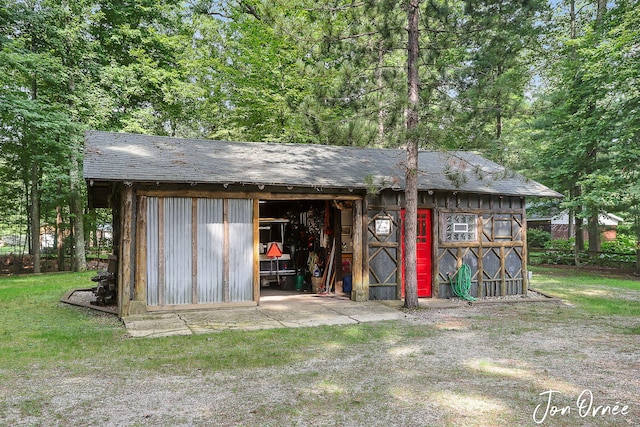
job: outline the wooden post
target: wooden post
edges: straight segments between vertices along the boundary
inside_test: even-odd
[[[521,228],[523,246],[522,251],[522,265],[523,287],[523,295],[527,295],[529,286],[528,267],[529,257],[529,253],[527,243],[527,227],[525,201],[526,200],[522,199],[522,223],[520,224]]]
[[[485,297],[483,282],[483,244],[483,239],[484,221],[482,213],[478,214],[478,219],[477,223],[478,227],[477,233],[478,239],[478,251],[477,255],[478,259],[477,267],[478,271],[477,283],[478,289],[477,294],[480,299]],[[481,196],[479,200],[482,200]]]
[[[353,236],[353,257],[352,286],[351,299],[355,301],[366,301],[368,298],[368,279],[365,284],[365,274],[368,278],[368,257],[365,253],[366,246],[363,235],[364,225],[363,217],[366,213],[363,200],[358,200],[353,203],[354,211]]]
[[[505,296],[507,294],[506,275],[506,269],[505,248],[504,246],[500,246],[499,250],[500,258],[500,266],[501,288],[501,296]]]
[[[438,209],[435,208],[431,210],[432,214],[432,228],[431,232],[432,242],[431,252],[432,264],[432,298],[439,298],[440,277],[439,276],[439,247],[440,225],[440,217]]]
[[[260,263],[259,246],[260,242],[259,227],[259,220],[260,216],[259,209],[259,199],[253,199],[253,238],[254,248],[253,255],[254,253],[253,276],[253,299],[258,305],[260,298]]]
[[[478,273],[477,282],[478,290],[477,294],[480,299],[484,298],[485,296],[483,281],[483,273],[484,275],[483,266],[483,248],[481,244],[478,248],[478,268],[477,275]]]
[[[146,281],[147,269],[147,262],[146,258],[147,248],[146,236],[147,228],[147,218],[146,214],[147,208],[147,197],[141,195],[138,200],[137,207],[138,212],[137,216],[136,225],[137,230],[136,235],[137,244],[136,245],[137,249],[135,257],[136,261],[136,269],[133,300],[137,302],[143,302],[146,306],[146,297],[147,285]]]
[[[341,211],[337,207],[331,209],[334,217],[334,230],[335,245],[334,278],[335,278],[334,285],[339,281],[343,281],[342,262],[342,224]]]
[[[124,194],[123,196],[121,212],[121,244],[119,257],[118,280],[118,314],[120,318],[129,315],[129,309],[131,282],[132,249],[133,245],[132,239],[133,219],[133,190],[131,186],[125,185],[123,189]]]

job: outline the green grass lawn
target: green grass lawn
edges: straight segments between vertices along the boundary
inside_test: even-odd
[[[548,267],[531,267],[534,274],[531,287],[561,298],[572,304],[575,304],[589,313],[600,315],[614,315],[640,317],[640,302],[637,296],[640,289],[640,278],[636,279],[631,278],[619,277],[605,271],[595,273],[577,270]]]
[[[326,351],[341,357],[355,344],[388,339],[401,339],[433,333],[429,329],[404,327],[390,321],[383,326],[363,324],[353,326],[283,329],[247,332],[232,331],[217,333],[215,337],[216,345],[211,345],[211,335],[154,339],[130,339],[116,316],[60,303],[59,299],[66,291],[91,286],[90,279],[94,272],[15,276],[0,278],[0,366],[21,369],[39,365],[62,364],[71,368],[88,364],[93,360],[108,355],[106,363],[124,367],[151,369],[171,367],[178,370],[207,369],[212,371],[234,367],[261,367],[277,364],[293,363]],[[548,268],[534,268],[532,287],[561,298],[581,308],[587,314],[626,316],[640,317],[640,301],[629,296],[640,291],[640,281],[604,277],[592,274]],[[627,332],[640,333],[637,327]],[[178,344],[183,351],[174,351]],[[297,348],[296,352],[290,352],[289,348]]]
[[[351,327],[328,327],[265,330],[248,332],[236,331],[225,331],[215,334],[215,346],[210,335],[148,339],[133,339],[128,337],[122,324],[115,316],[92,310],[60,303],[59,299],[67,290],[91,287],[90,277],[96,273],[59,273],[51,274],[6,277],[0,278],[0,367],[24,369],[34,366],[58,365],[71,369],[83,369],[99,358],[106,368],[156,369],[161,368],[184,372],[200,369],[214,372],[221,369],[281,365],[298,362],[327,351],[340,358],[355,344],[385,339],[389,336],[412,334],[411,330],[404,331],[393,323],[383,328],[364,324]]]
[[[146,393],[161,393],[157,386],[175,387],[171,391],[192,404],[191,392],[204,402],[218,394],[250,396],[226,400],[239,408],[211,404],[200,425],[265,425],[262,421],[272,419],[271,425],[297,425],[298,420],[318,419],[317,425],[378,425],[394,425],[382,415],[412,412],[435,418],[419,425],[465,426],[532,425],[531,415],[543,391],[559,387],[568,400],[585,388],[596,388],[597,398],[633,404],[633,398],[617,382],[625,379],[637,350],[640,281],[565,270],[535,268],[531,287],[562,298],[568,305],[548,303],[470,306],[431,313],[425,311],[427,322],[399,321],[333,326],[252,331],[226,331],[208,334],[147,339],[128,337],[120,321],[113,315],[58,302],[68,290],[90,287],[92,272],[0,277],[0,423],[17,415],[29,425],[98,425],[117,422],[108,410],[100,412],[100,396],[79,385],[88,379],[106,380],[103,394],[115,400],[132,381]],[[132,419],[121,425],[171,425],[172,419],[152,418],[165,406],[141,411],[120,407],[119,411]],[[569,427],[583,420],[575,416],[555,417],[553,426]],[[191,425],[195,417],[177,413],[174,424]],[[609,417],[601,417],[589,425],[611,426]],[[65,380],[81,395],[65,395]],[[438,412],[434,414],[423,404],[435,401]],[[613,420],[628,423],[638,419],[633,415]],[[254,396],[250,390],[261,387],[264,395]],[[286,396],[282,401],[267,398],[274,394]],[[612,348],[602,361],[597,355]],[[362,371],[370,373],[363,381]]]

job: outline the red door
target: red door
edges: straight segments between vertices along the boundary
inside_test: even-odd
[[[418,209],[417,220],[417,285],[418,297],[432,297],[432,292],[431,250],[432,244],[431,210],[427,209]],[[402,219],[402,231],[401,235],[402,243],[402,296],[404,297],[404,291],[405,279],[404,275],[405,269],[404,242],[405,238],[404,231],[405,210],[403,209],[401,213]]]

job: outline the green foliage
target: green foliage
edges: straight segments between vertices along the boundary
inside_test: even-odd
[[[547,249],[558,250],[563,250],[568,251],[573,250],[575,245],[575,241],[574,237],[569,239],[556,239],[550,240],[543,246]]]
[[[195,81],[198,92],[206,94],[207,109],[197,113],[206,136],[216,138],[353,145],[397,146],[405,142],[406,74],[406,13],[401,3],[389,1],[360,3],[342,2],[331,5],[305,0],[297,0],[286,5],[271,1],[249,7],[244,3],[198,2],[191,8],[193,24],[198,34],[188,59],[194,66],[189,68],[208,67],[209,75],[198,75]],[[529,73],[522,53],[535,42],[534,16],[545,7],[543,3],[493,2],[451,3],[439,2],[421,3],[421,54],[427,66],[421,66],[422,125],[416,134],[422,146],[479,148],[496,151],[493,137],[485,137],[483,128],[495,126],[496,115],[506,119],[515,115],[521,106],[522,92]],[[478,40],[478,34],[500,34],[499,39],[493,36]],[[478,135],[473,144],[469,144],[469,135]]]
[[[542,248],[550,241],[552,237],[550,232],[545,231],[536,229],[527,229],[527,242],[528,246],[536,248]]]
[[[607,4],[609,10],[596,19],[595,2],[581,4],[573,23],[563,2],[553,8],[543,1],[439,0],[420,3],[420,126],[409,136],[406,131],[406,7],[401,1],[370,2],[292,0],[283,2],[141,0],[0,2],[0,180],[0,216],[5,227],[27,235],[28,196],[37,172],[43,221],[52,222],[59,207],[66,225],[75,214],[70,207],[83,184],[78,174],[83,130],[94,129],[220,139],[351,145],[402,146],[410,136],[424,148],[478,150],[490,158],[514,166],[568,196],[562,206],[579,210],[584,218],[605,211],[624,212],[636,236],[640,236],[640,169],[630,166],[640,164],[639,72],[637,53],[640,25],[636,2],[626,0]],[[460,174],[450,173],[449,178],[460,185]]]
[[[624,238],[630,237],[634,237],[635,235],[635,230],[636,224],[633,223],[635,222],[629,221],[625,221],[618,224],[616,229],[617,233],[617,236],[620,237],[624,236]]]
[[[582,251],[578,254],[580,263],[584,265],[592,265],[605,267],[626,268],[632,268],[636,262],[636,238],[629,236],[622,235],[613,241],[603,242],[601,246],[601,252],[595,257],[590,257],[586,252]],[[544,247],[546,251],[536,255],[532,262],[542,264],[575,265],[575,259],[574,248],[575,246],[575,239],[567,239],[549,240]]]
[[[620,253],[635,254],[637,246],[637,239],[632,236],[622,234],[618,234],[615,240],[603,242],[601,246],[601,251],[607,253]]]
[[[525,91],[531,79],[532,51],[538,48],[538,41],[544,29],[538,22],[549,6],[543,1],[533,1],[524,3],[519,1],[477,1],[465,3],[460,47],[465,46],[466,50],[459,59],[461,63],[454,75],[454,85],[457,95],[458,113],[453,116],[452,129],[456,137],[448,143],[449,148],[480,149],[493,159],[502,160],[507,142],[502,140],[511,119],[517,119],[524,110]]]
[[[597,14],[595,2],[578,5],[575,20],[571,21],[568,7],[561,3],[552,18],[545,45],[549,56],[540,56],[540,84],[535,94],[530,132],[522,134],[529,140],[528,153],[522,160],[529,175],[563,192],[568,196],[563,205],[581,211],[584,218],[593,217],[604,211],[638,211],[638,170],[628,166],[640,162],[638,137],[639,121],[636,107],[640,96],[637,50],[638,31],[637,2],[622,1],[606,4],[607,13]]]

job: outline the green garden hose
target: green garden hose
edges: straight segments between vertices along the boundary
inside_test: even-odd
[[[456,296],[468,301],[475,301],[478,299],[470,295],[471,285],[471,268],[467,265],[463,264],[454,275],[453,277],[449,277],[449,281],[453,292]]]

